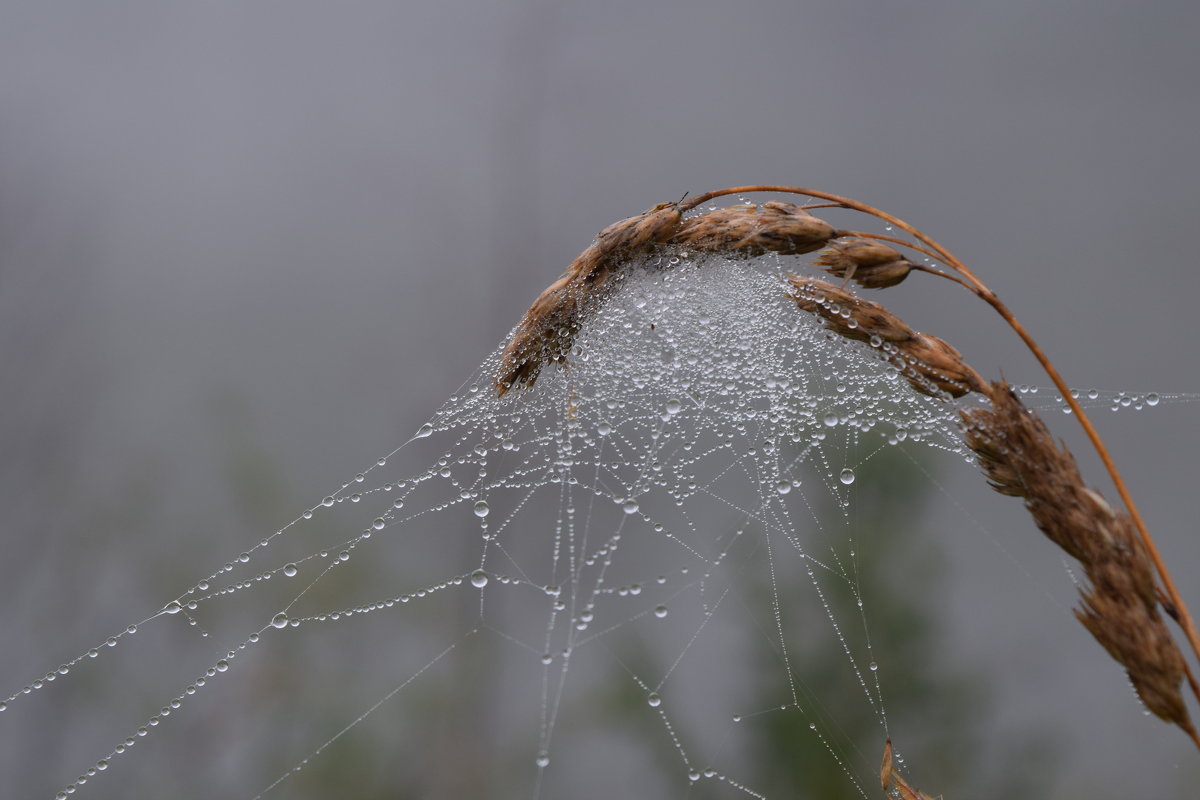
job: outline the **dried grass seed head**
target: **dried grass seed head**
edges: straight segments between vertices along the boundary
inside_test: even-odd
[[[1023,498],[1038,527],[1053,542],[1079,561],[1091,585],[1082,594],[1082,607],[1075,612],[1078,619],[1113,658],[1124,667],[1131,682],[1148,710],[1194,736],[1195,732],[1180,690],[1186,665],[1158,610],[1156,583],[1151,563],[1128,515],[1116,513],[1099,494],[1085,486],[1071,452],[1056,443],[1042,420],[1024,406],[1006,383],[996,381],[985,389],[992,406],[962,412],[967,444],[974,451],[993,488],[1002,493]]]
[[[982,377],[965,362],[959,352],[939,338],[913,330],[897,316],[880,304],[861,298],[845,289],[824,281],[792,275],[790,282],[794,290],[792,296],[800,309],[820,316],[828,327],[842,337],[859,341],[870,341],[876,337],[893,348],[897,366],[902,368],[904,377],[919,392],[933,397],[944,393],[957,397],[982,389],[986,384]]]
[[[819,255],[813,264],[838,277],[852,280],[865,288],[886,288],[902,282],[914,267],[899,251],[881,242],[868,239],[851,239],[831,242]]]
[[[836,236],[836,231],[826,222],[812,215],[796,204],[777,202],[768,202],[761,205],[733,206],[713,210],[684,221],[675,237],[675,243],[706,252],[735,254],[753,257],[772,252],[783,254],[804,254],[820,249]]]
[[[501,367],[494,383],[499,396],[513,388],[533,385],[545,363],[549,361],[564,363],[587,311],[611,288],[613,278],[625,264],[647,254],[656,247],[672,239],[683,220],[677,203],[661,203],[636,216],[622,220],[603,229],[592,244],[577,257],[559,279],[544,290],[526,312],[501,357]]]

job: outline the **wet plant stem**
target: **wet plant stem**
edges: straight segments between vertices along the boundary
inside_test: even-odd
[[[1120,497],[1158,574],[1175,613],[1171,614],[1183,631],[1194,656],[1200,664],[1200,635],[1155,542],[1150,534],[1125,482],[1093,424],[1055,367],[1039,345],[1006,305],[951,252],[906,222],[874,207],[852,199],[825,192],[784,185],[750,185],[729,188],[706,193],[690,199],[679,206],[680,211],[685,212],[718,197],[755,192],[771,192],[801,195],[827,201],[831,207],[840,207],[865,213],[907,233],[925,246],[916,246],[898,239],[875,234],[867,237],[898,243],[935,258],[960,275],[963,280],[954,279],[991,306],[1019,336],[1043,368],[1080,424],[1102,462]],[[1200,701],[1200,691],[1189,666],[1187,672],[1189,685],[1194,696]],[[1200,738],[1193,734],[1193,740],[1200,748]],[[934,273],[953,279],[945,273]]]

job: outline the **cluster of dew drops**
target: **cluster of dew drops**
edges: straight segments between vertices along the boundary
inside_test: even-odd
[[[683,537],[695,532],[673,531],[648,516],[638,499],[648,492],[663,491],[680,506],[705,490],[696,484],[695,467],[705,459],[751,458],[768,465],[760,502],[778,502],[801,484],[797,473],[777,466],[785,444],[806,454],[806,462],[828,471],[830,487],[855,484],[855,464],[841,463],[850,444],[875,429],[890,446],[909,440],[962,455],[953,406],[909,391],[882,342],[848,342],[825,331],[817,321],[795,311],[776,278],[739,262],[697,264],[683,256],[670,256],[668,271],[653,263],[629,273],[622,286],[592,318],[571,349],[567,370],[548,365],[536,386],[498,399],[489,387],[499,356],[490,357],[463,393],[454,395],[412,439],[447,436],[454,442],[428,470],[407,479],[371,486],[370,473],[387,465],[386,457],[305,512],[287,528],[343,503],[356,506],[384,493],[390,506],[338,549],[311,554],[335,566],[348,560],[356,546],[399,521],[418,486],[442,482],[452,489],[430,512],[465,506],[478,522],[486,550],[504,528],[493,524],[493,494],[550,484],[594,493],[663,536]],[[227,671],[238,651],[260,640],[256,632],[193,680],[148,721],[58,794],[64,799],[133,746],[216,675]],[[280,629],[391,607],[464,582],[479,591],[493,583],[529,583],[479,567],[432,584],[426,589],[375,604],[306,618],[277,612],[266,627]],[[246,562],[284,527],[163,608],[162,615],[186,614],[209,596],[210,581]],[[1094,389],[1071,392],[1083,402],[1135,409],[1159,405],[1160,394],[1102,393]],[[637,599],[645,586],[664,586],[669,576],[658,573],[640,583],[592,588],[590,592]],[[305,568],[301,558],[216,591],[239,592],[277,573],[292,579]],[[68,673],[77,661],[99,655],[94,647],[7,698],[31,692]],[[564,591],[586,591],[552,582],[537,587],[562,611]],[[609,563],[620,544],[617,537],[589,555],[588,565]],[[573,632],[585,631],[595,615],[590,601],[570,620]],[[581,486],[578,475],[605,471],[611,483]],[[653,598],[650,613],[659,620],[668,617],[668,604]],[[509,458],[507,469],[489,476],[489,464],[502,454]],[[647,693],[648,706],[660,710],[663,700],[657,691]],[[103,644],[111,647],[138,628],[132,625]],[[540,769],[549,764],[549,754],[539,748],[536,761]],[[1019,385],[1014,391],[1037,396],[1037,386]],[[554,659],[548,650],[540,659],[547,666]]]

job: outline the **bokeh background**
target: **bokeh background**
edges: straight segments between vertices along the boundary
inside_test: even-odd
[[[1199,280],[1190,239],[1196,213],[1200,9],[1186,2],[642,2],[56,3],[0,2],[0,603],[0,692],[7,694],[150,610],[408,437],[502,338],[532,298],[605,224],[685,193],[754,182],[793,183],[854,196],[907,218],[957,252],[1010,303],[1077,387],[1165,393],[1200,391],[1193,321]],[[1185,796],[1200,775],[1200,759],[1180,733],[1143,716],[1123,677],[1071,617],[1071,576],[1014,503],[987,495],[975,474],[939,474],[945,492],[917,526],[923,542],[936,541],[945,566],[929,608],[938,658],[981,685],[991,700],[972,722],[983,764],[1031,775],[1041,797]],[[1199,406],[1192,402],[1098,416],[1193,609],[1200,606],[1200,542],[1195,534]],[[75,732],[97,726],[117,734],[135,720],[91,713],[87,684],[80,695],[37,697],[35,712],[0,716],[0,796],[49,796],[97,754],[71,746]],[[950,339],[977,368],[1015,381],[1046,384],[1013,335],[942,282],[912,280],[888,293],[887,303],[916,326]],[[1066,419],[1052,419],[1097,484],[1108,490]],[[121,796],[120,781],[104,776],[87,796]],[[393,796],[366,780],[342,796]],[[134,771],[172,757],[140,752]],[[1020,744],[1036,743],[1037,758],[1011,758]],[[967,505],[978,526],[963,520],[950,497]]]

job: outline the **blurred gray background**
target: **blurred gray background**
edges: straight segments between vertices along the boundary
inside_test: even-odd
[[[1196,212],[1200,9],[1186,2],[571,2],[321,3],[17,2],[0,2],[0,691],[5,695],[170,598],[202,571],[251,544],[409,436],[502,338],[536,293],[606,224],[685,193],[754,182],[791,183],[849,195],[903,216],[954,250],[1009,302],[1076,386],[1163,393],[1200,391],[1193,321],[1199,278],[1191,236]],[[1185,796],[1200,773],[1200,759],[1181,734],[1143,716],[1123,677],[1070,616],[1073,589],[1060,557],[1040,539],[1016,503],[988,495],[975,475],[938,476],[982,525],[927,521],[949,564],[938,611],[945,660],[969,665],[993,694],[982,752],[1035,732],[1055,742],[1039,797]],[[1142,412],[1096,413],[1193,608],[1200,608],[1194,453],[1200,446],[1195,402]],[[943,282],[914,279],[887,293],[886,302],[917,327],[950,339],[980,371],[1046,385],[1014,336]],[[86,705],[43,704],[24,722],[0,716],[0,748],[21,755],[0,770],[0,795],[49,796],[82,766],[61,744],[73,728],[90,726]],[[1086,474],[1112,495],[1064,417],[1050,420],[1080,455]],[[87,796],[118,796],[105,777]],[[139,716],[102,722],[115,735]]]

